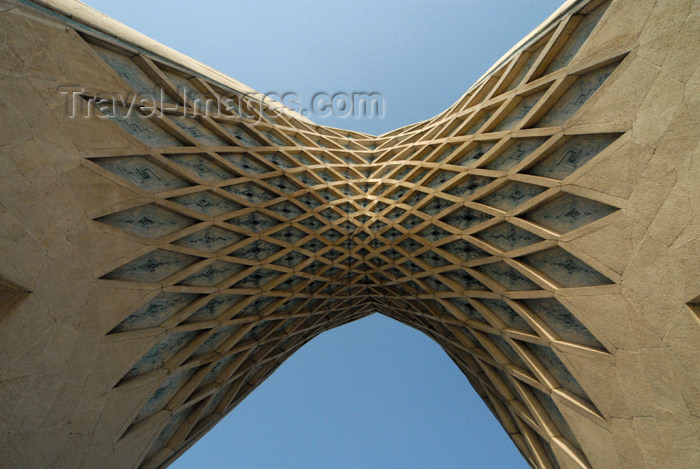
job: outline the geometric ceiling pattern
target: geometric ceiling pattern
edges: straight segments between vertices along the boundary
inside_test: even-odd
[[[614,75],[624,54],[576,69],[569,66],[607,9],[607,2],[560,20],[524,46],[449,109],[434,118],[378,137],[315,125],[258,105],[249,96],[85,33],[84,37],[102,58],[136,93],[161,88],[167,92],[163,117],[123,116],[123,104],[116,104],[109,120],[143,144],[139,151],[93,154],[88,164],[105,177],[141,195],[129,205],[112,207],[93,219],[100,226],[149,245],[102,276],[107,281],[153,285],[153,293],[123,314],[108,334],[126,336],[159,331],[140,359],[127,368],[116,387],[127,387],[154,381],[152,393],[140,406],[122,435],[135,431],[153,418],[164,422],[141,461],[144,468],[168,464],[222,418],[296,350],[323,331],[374,313],[381,313],[428,334],[448,353],[495,415],[528,462],[535,467],[589,467],[589,463],[559,407],[566,404],[595,421],[603,417],[571,371],[560,349],[591,355],[609,354],[605,347],[556,297],[562,289],[601,287],[616,283],[608,269],[577,251],[567,240],[619,209],[596,192],[567,185],[577,172],[608,149],[622,134],[614,124],[598,124],[593,132],[568,133],[561,129]],[[203,102],[228,98],[255,115],[244,118],[234,111],[210,117],[191,117]]]

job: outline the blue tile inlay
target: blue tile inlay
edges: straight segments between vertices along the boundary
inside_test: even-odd
[[[213,320],[217,318],[244,298],[240,295],[226,294],[216,296],[208,301],[205,305],[200,308],[187,318],[186,322],[188,323]]]
[[[139,422],[152,415],[165,407],[170,400],[185,383],[195,373],[196,369],[189,369],[172,374],[166,378],[135,417],[134,422]]]
[[[131,369],[125,376],[124,380],[161,367],[168,360],[173,357],[189,343],[195,336],[197,332],[192,331],[170,334],[165,336],[144,355]]]
[[[224,261],[215,261],[214,263],[210,264],[198,272],[189,276],[180,282],[179,285],[194,286],[214,286],[231,277],[244,269],[243,266]]]
[[[516,207],[545,191],[547,188],[518,181],[511,181],[499,189],[482,198],[480,202],[485,204],[502,210],[507,211]]]
[[[553,350],[547,347],[526,342],[522,342],[534,355],[561,386],[564,389],[586,401],[590,402],[590,400],[578,382],[558,357]]]
[[[603,350],[604,348],[588,329],[555,298],[523,299],[522,303],[533,312],[559,336],[562,340]]]
[[[500,170],[506,171],[515,166],[523,160],[548,139],[541,137],[531,137],[529,138],[519,138],[515,139],[504,149],[500,153],[500,154],[483,167],[487,169]]]
[[[535,332],[527,322],[519,315],[503,300],[489,299],[481,299],[480,301],[491,311],[497,315],[505,324],[507,327],[534,334]]]
[[[159,326],[159,325],[196,299],[199,295],[190,293],[163,292],[156,296],[145,305],[132,313],[114,328],[110,333],[122,332]]]
[[[97,158],[92,160],[93,162],[140,188],[150,192],[160,192],[177,189],[190,186],[188,182],[164,169],[142,156],[127,156],[123,157]]]
[[[495,246],[504,251],[509,251],[525,247],[543,240],[542,238],[521,228],[506,222],[499,224],[478,233],[477,237]]]
[[[537,123],[535,127],[552,127],[562,125],[579,110],[607,79],[619,64],[615,63],[585,74],[579,77],[576,81],[557,101]]]
[[[177,245],[194,249],[202,250],[211,253],[218,251],[232,245],[245,238],[243,235],[236,233],[214,226],[210,226],[202,230],[186,236],[175,242]]]
[[[172,212],[152,204],[148,204],[128,209],[101,217],[95,220],[113,226],[130,233],[152,239],[157,239],[194,224],[194,220]]]
[[[192,154],[185,154],[181,155],[171,155],[170,159],[197,175],[203,180],[207,182],[216,182],[233,178],[235,177],[234,175],[225,169],[209,160],[202,155]]]
[[[602,285],[613,283],[609,279],[579,259],[560,247],[556,247],[548,250],[542,251],[525,256],[520,259],[543,273],[547,276],[566,288]]]
[[[180,204],[207,217],[214,217],[226,213],[235,211],[243,208],[243,206],[237,203],[224,198],[209,191],[202,191],[179,196],[169,200]]]
[[[618,210],[617,208],[593,200],[573,195],[568,193],[565,193],[552,200],[526,213],[523,218],[560,233],[567,233],[581,227],[585,226]]]
[[[579,135],[568,138],[565,143],[547,155],[528,170],[525,171],[530,174],[561,180],[565,178],[574,172],[610,145],[620,134],[593,134],[591,135]]]
[[[509,291],[527,291],[540,290],[539,286],[527,278],[510,266],[503,262],[498,262],[476,267],[476,269],[484,273],[497,282],[504,286]]]
[[[198,261],[200,258],[193,256],[161,249],[157,249],[126,264],[101,277],[107,279],[135,282],[160,282],[169,276]]]

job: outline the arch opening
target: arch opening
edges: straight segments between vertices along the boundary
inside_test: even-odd
[[[423,334],[380,314],[375,314],[319,335],[301,348],[201,439],[179,457],[171,467],[188,467],[197,462],[223,466],[234,460],[241,467],[423,467],[427,466],[456,467],[469,461],[470,467],[526,467],[522,457],[512,445],[501,427],[443,350]],[[498,448],[495,455],[487,448]]]

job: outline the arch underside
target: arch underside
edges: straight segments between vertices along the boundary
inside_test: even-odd
[[[567,190],[564,181],[624,134],[615,124],[594,133],[573,129],[563,135],[561,128],[613,73],[622,57],[607,57],[582,71],[567,67],[608,6],[602,5],[589,14],[569,16],[567,34],[552,26],[549,32],[529,45],[445,113],[425,123],[397,131],[382,139],[305,125],[283,115],[266,114],[264,123],[249,125],[226,118],[205,120],[168,116],[156,126],[122,118],[116,122],[150,147],[149,154],[96,156],[90,161],[154,199],[96,217],[97,222],[153,241],[147,252],[109,272],[103,279],[159,284],[163,289],[149,296],[109,333],[117,335],[154,327],[165,329],[145,355],[127,372],[117,386],[127,386],[167,369],[126,433],[145,421],[170,414],[143,460],[146,466],[159,465],[211,427],[300,346],[323,331],[377,311],[422,331],[438,342],[469,379],[527,459],[536,466],[557,465],[552,444],[584,466],[587,461],[557,405],[569,405],[595,418],[603,418],[558,355],[556,344],[592,354],[607,354],[605,348],[555,296],[558,289],[611,285],[613,281],[578,257],[562,238],[604,218],[619,208],[590,194]],[[131,59],[96,43],[96,52],[136,89],[166,85],[190,96],[171,94],[172,102],[190,98],[189,111],[193,115],[199,103],[229,93],[202,79],[177,74],[142,58]],[[144,83],[146,75],[162,77],[163,83]]]
[[[107,204],[89,217],[104,236],[127,240],[139,248],[105,259],[99,282],[143,291],[139,299],[126,305],[104,333],[103,343],[139,342],[138,350],[113,383],[114,392],[133,393],[132,406],[113,443],[147,438],[135,464],[153,468],[171,462],[226,415],[296,350],[323,331],[377,312],[422,331],[435,340],[457,364],[532,467],[590,467],[590,450],[580,439],[585,425],[604,426],[608,418],[579,380],[571,356],[614,364],[614,351],[608,339],[592,332],[568,294],[592,298],[618,292],[622,275],[581,247],[575,240],[618,221],[626,202],[613,191],[593,190],[575,181],[631,140],[631,123],[607,118],[580,120],[592,103],[605,103],[607,91],[625,70],[630,47],[598,48],[595,54],[586,54],[611,2],[581,1],[544,27],[448,109],[432,119],[377,136],[319,126],[257,102],[255,98],[106,35],[75,27],[93,55],[128,90],[144,93],[157,88],[165,90],[165,116],[148,117],[145,107],[133,110],[142,115],[121,115],[127,109],[96,89],[82,90],[81,105],[108,117],[100,125],[112,127],[132,143],[130,149],[92,151],[82,164],[101,178],[129,192],[133,197]],[[236,109],[221,114],[193,117],[205,102],[232,98]]]

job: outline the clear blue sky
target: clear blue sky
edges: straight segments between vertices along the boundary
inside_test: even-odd
[[[560,0],[418,1],[250,1],[212,0],[199,2],[176,0],[85,0],[86,3],[167,45],[221,71],[262,92],[294,91],[305,99],[317,92],[379,91],[385,98],[385,116],[380,119],[316,119],[317,123],[378,134],[436,115],[457,100],[490,65],[559,6]],[[392,320],[376,315],[325,333],[300,350],[171,467],[190,468],[525,468],[526,464],[501,427],[446,354],[426,336]]]

